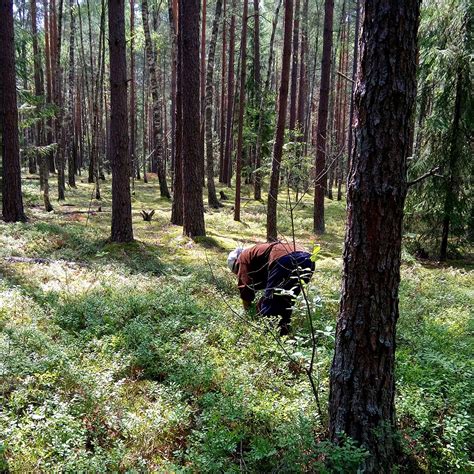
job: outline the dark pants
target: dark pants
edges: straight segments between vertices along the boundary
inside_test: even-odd
[[[281,336],[289,333],[291,316],[293,309],[294,301],[301,291],[301,282],[308,283],[310,280],[314,271],[315,265],[310,259],[311,255],[306,252],[294,252],[276,260],[269,270],[268,279],[264,295],[259,301],[257,305],[257,310],[259,314],[267,316],[282,316],[279,324]]]

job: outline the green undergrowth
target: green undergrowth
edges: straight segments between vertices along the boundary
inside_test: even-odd
[[[308,324],[303,301],[295,312],[292,336],[282,341],[276,337],[272,321],[259,320],[241,310],[235,282],[225,265],[225,253],[240,243],[248,245],[264,240],[265,204],[245,199],[241,223],[233,222],[230,199],[220,211],[206,210],[207,237],[194,241],[182,237],[180,228],[169,225],[170,201],[159,199],[156,182],[135,184],[133,209],[135,243],[120,245],[108,243],[110,219],[110,195],[106,182],[101,203],[90,201],[91,187],[84,182],[68,192],[66,205],[56,205],[52,214],[42,212],[35,180],[25,180],[29,223],[0,226],[0,471],[13,472],[356,472],[366,453],[349,439],[339,448],[326,442],[328,382],[339,296],[342,245],[344,234],[344,203],[327,201],[328,234],[317,238],[312,234],[311,195],[296,213],[297,241],[310,249],[318,242],[322,252],[308,293],[318,336],[316,378],[323,413],[319,414],[304,368],[310,353]],[[431,472],[467,472],[473,468],[470,458],[472,431],[472,352],[473,272],[468,266],[424,266],[407,255],[402,269],[401,312],[398,333],[397,378],[397,412],[403,448],[412,470]],[[281,233],[288,236],[291,224],[283,206],[280,211]],[[140,210],[156,209],[152,223],[142,222]],[[46,259],[39,262],[7,260],[10,256]]]

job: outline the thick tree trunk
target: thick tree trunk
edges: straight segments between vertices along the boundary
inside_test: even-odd
[[[145,37],[145,47],[147,59],[151,89],[153,106],[153,138],[155,150],[153,154],[156,158],[157,167],[160,190],[160,197],[171,198],[167,185],[163,160],[162,128],[161,105],[156,68],[156,63],[151,38],[149,23],[148,0],[142,0],[142,14],[143,26]]]
[[[109,159],[112,170],[112,217],[111,238],[112,242],[133,242],[132,217],[130,186],[129,182],[131,169],[130,162],[128,136],[127,85],[125,23],[124,0],[108,0],[110,71],[110,132]]]
[[[13,0],[0,0],[0,18],[2,18],[2,25],[0,29],[0,63],[2,67],[2,79],[0,83],[0,133],[2,141],[1,149],[3,164],[2,187],[2,205],[3,219],[8,222],[26,221],[23,205],[21,186],[21,174],[19,148],[18,112],[16,90],[15,55],[13,12]]]
[[[182,162],[183,184],[183,230],[185,235],[192,237],[205,235],[204,210],[202,195],[202,164],[203,158],[201,154],[200,137],[200,112],[199,101],[195,99],[200,96],[199,49],[200,0],[180,0],[179,17],[182,30],[182,82]]]
[[[267,241],[273,241],[277,239],[277,213],[278,195],[280,176],[280,168],[283,148],[288,98],[290,69],[292,28],[293,22],[293,0],[285,0],[284,40],[281,72],[281,76],[278,105],[278,113],[277,124],[273,149],[272,166],[268,199],[267,214]]]
[[[177,0],[168,0],[168,6],[170,29],[172,41],[171,58],[171,76],[170,99],[171,138],[171,166],[173,183],[172,188],[174,193],[174,181],[175,163],[174,163],[176,151],[176,99],[177,77],[177,56],[178,52],[177,39],[177,17],[178,11]]]
[[[367,0],[364,5],[359,72],[355,93],[356,117],[355,143],[349,179],[347,227],[345,245],[341,306],[337,324],[335,353],[330,374],[330,435],[333,441],[339,441],[342,432],[371,451],[364,467],[366,472],[390,472],[394,460],[395,444],[394,394],[395,390],[394,367],[396,323],[399,315],[398,300],[403,209],[406,192],[406,159],[408,152],[411,116],[416,90],[416,39],[419,11],[419,0]]]
[[[215,58],[216,45],[220,18],[222,9],[222,0],[216,0],[216,5],[215,14],[212,27],[211,39],[210,40],[207,67],[206,90],[206,103],[205,126],[206,148],[206,167],[207,179],[208,203],[210,207],[217,208],[222,206],[217,198],[214,180],[213,137],[212,117],[213,107],[213,77]]]
[[[324,205],[324,200],[327,184],[326,155],[327,127],[330,77],[331,67],[331,58],[333,38],[333,22],[334,0],[325,0],[325,8],[324,27],[320,90],[318,112],[318,119],[316,143],[315,168],[314,218],[313,226],[315,233],[325,233]]]
[[[226,137],[223,175],[224,181],[229,187],[231,185],[232,171],[232,140],[233,118],[234,109],[235,87],[234,67],[235,45],[235,25],[236,21],[235,16],[236,0],[232,0],[231,9],[231,17],[229,33],[229,51],[228,72],[227,95],[227,109],[226,132]]]
[[[235,193],[234,216],[234,221],[240,221],[241,180],[243,155],[243,128],[244,124],[246,77],[247,41],[248,9],[248,0],[243,0],[242,34],[241,35],[241,62],[240,81],[239,104],[238,130],[237,139],[236,166],[236,180]]]

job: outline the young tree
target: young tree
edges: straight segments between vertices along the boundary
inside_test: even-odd
[[[0,0],[0,16],[2,23],[0,30],[0,63],[2,67],[2,79],[0,83],[0,133],[2,141],[1,151],[3,162],[2,189],[2,203],[3,219],[8,222],[26,221],[22,200],[20,158],[19,154],[18,115],[16,88],[15,55],[13,9],[13,0]]]
[[[132,219],[130,187],[129,181],[131,168],[130,163],[128,134],[127,85],[125,23],[124,0],[109,0],[108,4],[110,73],[110,131],[109,158],[112,170],[112,218],[111,241],[116,242],[128,242],[133,241]]]
[[[185,235],[192,237],[205,235],[204,208],[202,194],[202,165],[203,157],[201,153],[200,126],[200,105],[198,100],[200,91],[199,52],[199,34],[200,0],[180,0],[179,9],[179,20],[182,31],[182,60],[181,71],[182,77],[181,84],[182,90],[181,111],[182,129],[182,162],[183,184],[183,230]]]
[[[323,49],[321,65],[321,75],[320,90],[318,112],[318,120],[316,142],[315,167],[314,219],[314,233],[325,233],[324,201],[327,179],[326,158],[327,125],[328,117],[329,95],[331,64],[332,45],[333,41],[333,22],[334,0],[325,0],[324,32],[323,37]]]
[[[271,178],[268,197],[267,214],[267,222],[266,226],[267,232],[267,241],[273,241],[277,239],[277,213],[278,195],[280,176],[280,168],[282,156],[284,139],[288,96],[292,40],[293,10],[293,0],[285,0],[284,38],[282,64],[281,67],[281,76],[278,105],[278,116],[273,149]]]
[[[216,0],[216,6],[212,29],[208,55],[206,84],[205,125],[206,151],[206,167],[207,177],[208,203],[210,207],[217,208],[221,206],[216,194],[214,179],[213,138],[212,116],[213,110],[214,79],[213,78],[216,46],[219,24],[222,8],[222,0]]]
[[[247,42],[248,9],[248,0],[243,0],[242,32],[241,37],[241,54],[239,104],[239,111],[238,126],[237,141],[236,164],[236,186],[235,193],[234,216],[234,221],[240,221],[240,210],[241,188],[242,161],[243,147],[243,128],[244,124],[246,77]]]
[[[330,374],[330,435],[333,441],[339,441],[342,433],[351,437],[369,450],[370,455],[365,464],[366,472],[390,472],[394,460],[395,444],[394,393],[395,389],[394,366],[396,325],[399,312],[398,307],[403,209],[407,187],[406,178],[406,161],[409,151],[411,116],[416,90],[416,41],[419,10],[419,0],[385,1],[366,0],[362,17],[361,51],[355,96],[356,116],[355,144],[349,181],[347,227],[345,244],[341,306],[337,324],[335,352]]]

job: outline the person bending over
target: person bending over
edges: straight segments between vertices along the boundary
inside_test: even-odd
[[[238,286],[244,308],[248,309],[255,298],[255,291],[264,290],[264,294],[257,303],[257,314],[267,316],[280,316],[279,328],[281,336],[289,333],[294,300],[301,290],[301,281],[308,283],[313,274],[315,266],[310,254],[302,247],[279,241],[277,242],[257,244],[247,249],[238,248],[229,253],[227,261],[229,269],[238,276]]]

